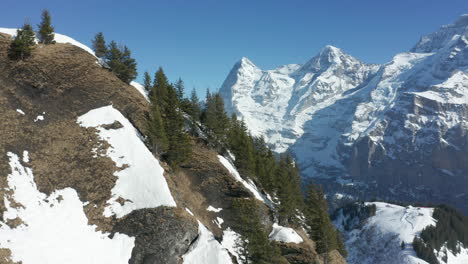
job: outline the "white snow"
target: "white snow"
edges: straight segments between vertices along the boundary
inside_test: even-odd
[[[23,111],[20,109],[16,109],[16,111],[22,115],[25,115],[24,111]]]
[[[221,243],[222,247],[229,251],[236,259],[238,263],[244,263],[244,258],[242,257],[240,243],[241,245],[241,236],[237,233],[228,227],[227,229],[223,231],[223,239]]]
[[[91,48],[77,41],[72,38],[58,33],[54,33],[55,35],[54,40],[58,43],[68,43],[78,47],[86,51],[94,56],[96,56],[95,55]],[[14,37],[16,36],[17,30],[18,29],[4,28],[0,28],[0,33],[3,33],[8,34]]]
[[[192,216],[194,216],[193,212],[191,210],[187,208],[184,209]]]
[[[467,264],[468,262],[468,248],[464,248],[464,244],[460,243],[459,242],[460,252],[455,255],[455,254],[448,249],[447,249],[446,245],[443,246],[439,252],[438,258],[440,263],[445,263],[442,259],[443,252],[447,252],[447,264]]]
[[[412,242],[415,236],[419,235],[422,230],[427,226],[436,224],[435,220],[432,218],[433,208],[415,207],[410,206],[406,207],[380,202],[366,203],[369,204],[376,204],[376,215],[369,218],[361,228],[346,232],[341,225],[343,218],[339,217],[335,222],[338,228],[341,229],[344,235],[348,252],[347,262],[351,264],[368,264],[379,263],[383,264],[404,263],[416,264],[425,262],[417,258],[416,254],[412,247]],[[400,245],[403,240],[406,246],[405,250],[401,250]]]
[[[214,220],[213,219],[213,223],[215,223],[218,227],[218,228],[222,229],[222,225],[224,222],[224,220],[222,218],[218,217]]]
[[[221,209],[223,208],[216,208],[210,205],[207,209],[207,211],[209,211],[217,213],[223,210]]]
[[[281,226],[274,222],[272,231],[269,235],[269,239],[272,240],[287,243],[294,243],[298,244],[303,242],[303,240],[297,233],[294,229],[287,227]]]
[[[188,252],[183,257],[183,264],[228,264],[232,262],[227,250],[223,248],[219,242],[215,238],[213,234],[199,221],[199,237],[191,247]]]
[[[249,181],[244,180],[240,175],[236,169],[227,159],[220,155],[218,155],[218,158],[221,163],[230,173],[236,180],[243,184],[245,188],[246,188],[253,194],[255,198],[263,202],[268,205],[271,205],[271,201],[269,201],[266,197],[262,195],[254,183],[249,179]]]
[[[110,234],[96,231],[96,226],[88,226],[88,220],[83,210],[83,205],[74,189],[70,188],[55,191],[49,196],[38,191],[34,178],[32,170],[22,165],[18,156],[12,153],[8,153],[10,167],[12,171],[7,178],[9,189],[13,191],[13,195],[4,197],[6,209],[3,215],[4,220],[19,218],[24,222],[16,228],[12,228],[0,221],[0,248],[6,248],[11,250],[11,260],[28,264],[44,263],[51,264],[80,264],[84,263],[97,264],[124,264],[129,262],[134,244],[134,238],[122,234],[116,233],[112,239],[108,238]],[[21,203],[24,207],[11,208],[11,200]],[[28,159],[24,155],[23,160]]]
[[[30,161],[29,156],[29,152],[25,150],[24,152],[23,150],[23,162],[28,163]]]
[[[119,218],[137,209],[148,208],[152,208],[160,206],[176,206],[166,181],[163,175],[164,171],[159,162],[146,147],[140,139],[137,131],[127,119],[117,110],[111,106],[107,106],[92,110],[78,118],[77,122],[84,127],[95,127],[98,131],[100,138],[108,142],[111,146],[106,153],[116,164],[121,169],[113,174],[118,178],[116,184],[112,190],[112,196],[108,203],[109,205],[105,208],[104,215],[108,217],[115,215]],[[116,122],[117,120],[124,128],[116,129],[105,129],[101,126]],[[123,206],[116,200],[120,197],[126,200]]]
[[[149,100],[148,94],[143,85],[135,81],[133,81],[129,84],[138,90],[144,97],[148,102]]]
[[[44,116],[42,115],[38,115],[34,120],[34,122],[41,121],[45,120],[44,119]]]

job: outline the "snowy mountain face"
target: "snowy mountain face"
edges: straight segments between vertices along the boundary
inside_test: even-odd
[[[436,32],[423,37],[410,52],[397,54],[391,61],[383,65],[373,65],[365,64],[336,48],[327,46],[315,57],[303,65],[289,65],[268,71],[262,71],[247,59],[243,59],[235,65],[225,81],[220,91],[226,101],[227,111],[236,113],[245,120],[253,135],[263,135],[277,152],[291,151],[301,165],[302,174],[306,177],[314,177],[330,191],[336,191],[363,198],[377,197],[394,200],[446,202],[468,211],[468,177],[467,153],[468,149],[468,15],[463,15],[452,25],[444,26]]]

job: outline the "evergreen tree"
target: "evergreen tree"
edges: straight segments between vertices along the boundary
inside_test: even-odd
[[[244,122],[238,120],[234,113],[230,121],[230,128],[228,132],[227,139],[227,143],[229,148],[232,152],[236,158],[234,162],[236,167],[241,175],[241,176],[246,177],[253,177],[255,170],[255,165],[254,150],[253,141],[252,137],[248,134],[247,129]]]
[[[185,132],[185,121],[180,110],[178,98],[176,89],[170,85],[168,88],[168,92],[166,108],[166,131],[171,131],[168,133],[169,145],[167,154],[167,158],[170,164],[174,166],[178,165],[187,160],[191,155],[191,147],[190,142],[188,136]]]
[[[8,52],[9,58],[13,60],[22,60],[30,56],[35,45],[35,34],[32,27],[29,23],[25,23],[22,28],[17,30],[17,34],[15,38],[10,45]]]
[[[268,234],[262,225],[260,221],[259,209],[253,200],[238,198],[233,201],[232,207],[233,209],[233,214],[236,218],[235,225],[234,227],[242,236],[244,251],[247,262],[245,263],[258,263],[265,264],[269,263],[273,264],[286,263],[281,256],[280,251],[276,244],[272,243],[268,240]]]
[[[99,58],[103,58],[107,55],[108,51],[104,37],[103,33],[101,32],[100,32],[96,34],[95,37],[92,42],[92,46],[96,56]]]
[[[202,121],[207,128],[215,138],[219,140],[223,140],[227,133],[227,129],[229,124],[229,118],[226,113],[224,109],[224,101],[219,93],[211,94],[207,89],[207,96],[204,110],[202,116]]]
[[[190,107],[186,112],[191,116],[194,121],[200,121],[201,111],[200,101],[194,88],[191,93],[190,102]]]
[[[39,29],[38,35],[39,39],[39,43],[46,44],[53,44],[55,43],[54,38],[54,28],[51,24],[51,17],[49,12],[46,8],[42,13],[42,20],[40,24],[38,25]]]
[[[137,77],[137,64],[135,59],[131,57],[131,53],[130,49],[126,46],[123,47],[122,58],[122,62],[125,67],[125,70],[122,74],[122,75],[121,79],[128,84]]]
[[[109,67],[114,74],[120,79],[124,82],[128,84],[133,80],[134,80],[137,75],[136,66],[136,61],[131,57],[131,53],[129,49],[125,46],[121,48],[113,41],[109,44],[108,51],[106,57],[106,61]]]
[[[300,184],[299,173],[291,156],[289,155],[281,155],[278,170],[276,176],[277,176],[279,185],[278,188],[278,197],[281,202],[278,209],[279,217],[281,223],[286,224],[297,224],[296,211],[303,207],[302,193],[300,189]]]
[[[152,81],[150,76],[148,72],[146,71],[144,74],[144,86],[143,84],[145,91],[146,89],[146,92],[150,93],[152,89]]]
[[[313,182],[310,182],[307,186],[305,202],[305,209],[306,223],[310,228],[308,232],[310,236],[316,243],[316,249],[319,254],[326,253],[336,249],[345,257],[347,254],[344,244],[338,230],[336,230],[331,221],[328,214],[328,205],[323,192],[321,188],[317,188]],[[327,254],[324,255],[326,258]]]
[[[154,153],[159,154],[165,153],[167,151],[169,144],[165,129],[164,123],[161,114],[158,104],[155,101],[155,97],[150,97],[151,103],[150,115],[148,121],[148,138],[149,142],[152,147]]]
[[[162,67],[160,67],[156,73],[153,82],[153,93],[159,106],[163,113],[165,113],[167,107],[169,83],[167,78]]]
[[[179,101],[183,101],[182,100],[184,96],[184,84],[181,78],[179,78],[175,85],[176,90],[178,99]]]
[[[406,242],[402,241],[400,247],[401,245],[401,249],[404,250],[406,247],[405,243]]]

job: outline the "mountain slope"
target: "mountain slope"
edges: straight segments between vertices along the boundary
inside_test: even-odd
[[[402,263],[415,264],[425,264],[427,262],[419,258],[413,248],[413,241],[415,237],[420,237],[424,228],[437,225],[437,220],[433,218],[434,208],[406,206],[407,207],[387,203],[377,202],[348,206],[335,212],[335,225],[341,230],[344,235],[349,254],[347,259],[349,263],[369,264],[373,263],[390,264],[398,264]],[[455,264],[461,263],[465,263],[468,258],[468,251],[462,244],[459,252],[453,252],[442,247],[440,251],[436,252],[439,263]],[[366,215],[364,212],[372,212]],[[448,257],[444,260],[444,256]]]
[[[241,257],[238,240],[243,234],[236,232],[238,217],[233,210],[233,200],[253,201],[266,234],[279,229],[295,239],[290,240],[272,233],[271,240],[280,240],[281,248],[294,248],[295,252],[287,251],[287,257],[280,256],[284,263],[293,263],[286,259],[301,259],[306,263],[321,263],[313,241],[299,228],[274,226],[274,206],[266,193],[251,180],[241,178],[229,155],[214,148],[206,138],[191,137],[193,156],[176,170],[151,153],[145,144],[145,136],[149,104],[141,90],[126,84],[100,65],[96,57],[74,41],[36,46],[31,57],[23,61],[11,61],[6,57],[11,38],[10,34],[0,34],[0,140],[0,263],[94,263],[169,264],[192,263],[234,263]],[[336,250],[331,253],[333,263],[346,263]]]
[[[220,91],[228,105],[227,110],[238,114],[239,118],[243,118],[254,135],[263,135],[277,152],[289,151],[294,154],[305,177],[315,177],[331,193],[338,191],[355,197],[368,198],[378,197],[393,200],[446,202],[468,211],[466,194],[468,187],[466,153],[468,149],[467,127],[468,110],[468,20],[465,14],[452,25],[445,26],[435,33],[426,36],[409,52],[398,54],[389,62],[383,65],[367,65],[328,45],[315,57],[304,65],[289,67],[285,73],[276,73],[280,70],[263,71],[239,62],[229,74]]]

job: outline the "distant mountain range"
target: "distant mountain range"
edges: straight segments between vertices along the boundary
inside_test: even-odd
[[[263,136],[277,153],[290,151],[300,163],[302,174],[305,178],[313,178],[324,185],[329,194],[333,193],[336,201],[348,198],[374,198],[412,202],[449,203],[468,213],[468,15],[462,15],[454,24],[443,26],[435,32],[422,37],[410,51],[398,54],[389,62],[382,65],[367,64],[332,46],[325,46],[319,54],[304,64],[290,64],[271,70],[262,70],[245,57],[236,63],[220,89],[228,112],[234,112],[245,121],[252,134],[256,136]]]

